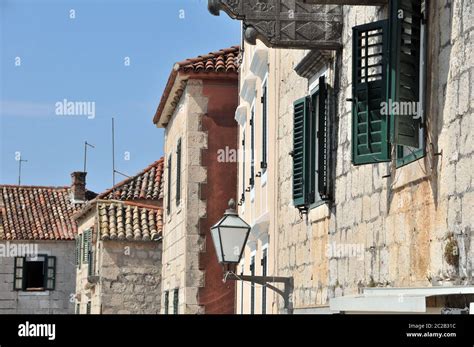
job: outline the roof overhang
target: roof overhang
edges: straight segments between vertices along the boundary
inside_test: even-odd
[[[337,297],[330,300],[330,309],[334,312],[382,312],[405,313],[427,313],[426,298],[432,296],[459,295],[474,294],[474,286],[445,286],[443,287],[403,288],[365,288],[363,294]]]

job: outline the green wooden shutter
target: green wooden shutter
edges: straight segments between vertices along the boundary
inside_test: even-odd
[[[295,206],[303,206],[308,204],[311,190],[311,173],[310,146],[311,124],[310,120],[311,116],[311,112],[309,108],[310,104],[310,97],[304,97],[294,102],[294,120],[293,143],[293,201]]]
[[[390,148],[388,136],[389,132],[388,116],[381,114],[381,103],[387,100],[387,92],[388,42],[388,20],[382,20],[353,28],[353,102],[352,141],[353,163],[356,165],[390,161]]]
[[[420,100],[419,88],[420,84],[420,52],[421,30],[421,0],[391,0],[390,26],[391,44],[390,67],[390,84],[391,88],[390,99],[398,104],[400,110],[403,103],[418,103]],[[414,147],[419,147],[419,130],[421,123],[421,118],[414,119],[414,114],[405,115],[400,114],[396,115],[391,115],[391,122],[393,130],[392,135],[392,143]]]
[[[91,301],[88,301],[86,307],[86,314],[91,314]]]
[[[251,161],[249,185],[252,187],[255,185],[255,122],[254,118],[255,114],[255,110],[256,109],[252,108],[250,122],[251,150]]]
[[[267,130],[268,132],[267,125],[267,86],[266,82],[263,88],[263,93],[261,101],[262,103],[262,160],[260,165],[262,170],[267,168]]]
[[[321,76],[319,80],[318,105],[318,158],[318,192],[322,200],[329,200],[329,125],[328,98],[327,85],[325,80],[325,76]]]
[[[180,205],[181,185],[181,139],[178,140],[177,149],[176,168],[177,172],[176,183],[176,205]]]
[[[87,230],[83,232],[83,237],[82,262],[85,264],[87,264],[89,260],[89,255],[91,236],[91,230]]]
[[[171,182],[172,164],[172,155],[170,154],[168,158],[168,171],[167,178],[168,182],[167,187],[168,185],[167,194],[167,214],[170,214],[171,210]]]
[[[14,260],[14,283],[13,281],[14,286],[14,290],[23,290],[24,284],[24,278],[23,274],[24,268],[25,258],[23,257],[15,257]]]
[[[164,314],[169,314],[169,291],[167,291],[165,292],[164,307]]]
[[[77,235],[75,239],[75,262],[76,266],[79,266],[81,263],[81,235]]]
[[[175,289],[174,291],[173,304],[173,314],[178,314],[179,300],[179,289]]]
[[[56,257],[54,256],[47,256],[45,260],[45,268],[46,272],[45,281],[45,288],[48,290],[55,290],[56,270]]]

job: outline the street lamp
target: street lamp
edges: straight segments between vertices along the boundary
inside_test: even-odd
[[[239,217],[235,209],[235,202],[232,198],[229,202],[229,208],[225,211],[224,215],[215,225],[211,227],[211,234],[216,251],[219,263],[223,264],[236,264],[240,262],[251,228],[244,220]]]
[[[237,264],[240,262],[250,233],[251,228],[244,220],[240,218],[235,208],[235,202],[232,198],[228,204],[228,208],[221,219],[217,223],[211,227],[211,234],[219,263],[225,266]],[[231,271],[224,272],[224,283],[228,280],[236,280],[245,281],[262,285],[274,291],[283,297],[284,301],[284,306],[288,313],[293,313],[292,306],[291,297],[293,289],[293,278],[289,277],[261,276],[249,276],[243,275],[239,276]],[[269,283],[284,283],[284,289],[282,290]]]

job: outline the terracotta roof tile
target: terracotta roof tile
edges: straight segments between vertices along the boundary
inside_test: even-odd
[[[5,240],[73,240],[77,231],[76,225],[72,215],[80,209],[83,204],[73,204],[70,197],[71,193],[70,187],[50,187],[32,186],[0,185],[0,239]],[[87,198],[93,198],[95,194],[88,191]]]
[[[199,72],[203,71],[208,72],[237,72],[239,67],[237,58],[240,53],[240,46],[232,46],[232,47],[224,49],[194,58],[190,58],[178,63],[179,71],[190,72]]]
[[[142,199],[145,200],[157,200],[163,198],[163,178],[164,158],[160,158],[159,160],[150,165],[145,169],[136,175],[125,180],[115,185],[116,186],[98,195],[97,199],[106,200],[123,200],[121,201]]]
[[[135,204],[130,202],[114,201],[99,201],[98,206],[99,231],[101,240],[118,240],[141,241],[152,241],[159,240],[161,235],[163,226],[162,209],[158,207]]]

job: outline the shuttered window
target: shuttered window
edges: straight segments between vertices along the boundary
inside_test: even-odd
[[[352,141],[352,158],[355,165],[390,161],[390,154],[388,136],[389,130],[388,115],[381,115],[381,103],[387,101],[387,89],[388,47],[388,20],[380,21],[359,26],[353,27],[353,98]]]
[[[82,235],[83,244],[82,245],[82,261],[84,264],[88,264],[89,262],[89,254],[91,246],[90,247],[92,234],[91,229],[84,231]]]
[[[398,113],[392,116],[392,142],[396,144],[408,146],[416,148],[420,146],[419,135],[419,131],[421,124],[421,119],[414,114],[415,106],[420,100],[420,54],[421,32],[421,0],[391,0],[391,7],[390,22],[391,38],[390,75],[390,99],[392,103],[397,105]]]
[[[255,285],[252,285],[251,288],[250,310],[250,314],[255,314]],[[255,255],[251,257],[251,261],[250,268],[251,276],[255,276]]]
[[[168,182],[167,187],[167,214],[169,215],[171,211],[171,183],[172,163],[172,155],[170,154],[168,158],[168,167],[167,178]]]
[[[174,291],[173,304],[173,314],[178,314],[179,300],[179,289],[175,289]]]
[[[328,91],[325,76],[321,76],[319,79],[319,88],[317,96],[317,117],[315,117],[317,121],[317,190],[319,194],[319,198],[322,200],[327,200],[330,198],[329,175],[329,152],[330,148],[329,127],[329,104]]]
[[[45,270],[46,274],[45,279],[45,288],[48,290],[55,290],[56,270],[56,257],[54,256],[47,256],[45,262]]]
[[[263,171],[267,168],[267,139],[268,135],[267,120],[267,84],[266,82],[263,86],[262,97],[261,101],[262,105],[262,160],[260,166]]]
[[[14,290],[23,290],[24,284],[23,277],[25,258],[23,257],[15,257],[14,270]]]
[[[254,188],[255,180],[255,116],[255,107],[252,107],[250,122],[250,126],[251,146],[251,157],[250,178],[249,183],[252,189],[253,186]]]
[[[177,172],[176,181],[176,203],[177,207],[180,203],[181,191],[181,139],[178,140],[176,155],[176,168]]]
[[[75,239],[75,262],[76,266],[80,266],[81,262],[81,235],[77,235]]]
[[[169,291],[167,291],[165,292],[164,305],[164,314],[168,314],[169,312]]]
[[[305,97],[294,102],[294,114],[293,149],[292,155],[293,157],[293,201],[295,206],[303,206],[309,204],[309,196],[311,188],[309,183],[311,174],[310,171],[311,166],[309,161],[310,155],[309,141],[310,135],[310,113],[309,109],[310,101],[310,97]]]
[[[306,211],[309,207],[313,207],[330,198],[330,189],[329,178],[330,170],[329,166],[330,146],[330,134],[328,89],[325,76],[320,76],[317,90],[310,96],[297,100],[294,105],[293,161],[293,201],[295,206]]]
[[[245,137],[246,139],[245,132],[245,127],[242,132],[242,184],[241,203],[245,202],[246,181],[246,177],[245,173],[246,169],[246,142]]]
[[[91,301],[88,301],[86,307],[86,314],[91,314]]]

